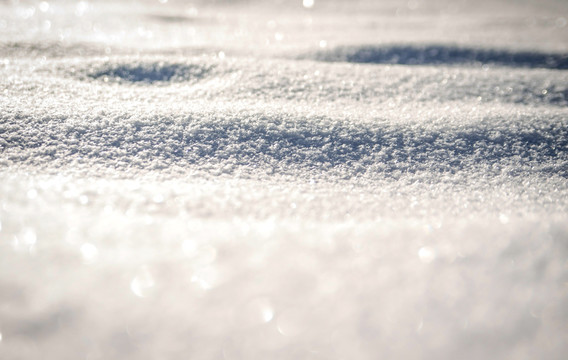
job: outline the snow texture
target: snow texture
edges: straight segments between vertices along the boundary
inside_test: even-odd
[[[568,9],[566,1],[335,0],[213,1],[10,1],[0,2],[0,359],[458,359],[565,359],[568,349]]]

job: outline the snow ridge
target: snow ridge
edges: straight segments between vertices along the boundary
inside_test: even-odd
[[[211,164],[278,169],[285,172],[288,168],[322,171],[338,170],[349,173],[388,174],[396,170],[406,172],[428,171],[433,172],[453,172],[477,168],[497,168],[510,167],[511,173],[540,172],[568,176],[568,121],[562,117],[547,117],[536,121],[532,118],[505,119],[497,117],[484,118],[468,125],[398,124],[379,119],[374,122],[355,123],[348,120],[312,117],[242,113],[238,115],[197,113],[184,115],[172,114],[165,116],[135,116],[126,113],[113,116],[75,117],[36,117],[24,114],[2,116],[0,127],[3,157],[14,161],[33,164],[49,163],[61,166],[77,160],[105,163],[112,167],[150,168],[186,164],[200,167]]]

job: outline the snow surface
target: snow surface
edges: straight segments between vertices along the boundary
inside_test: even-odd
[[[568,2],[563,1],[337,0],[223,1],[1,1],[0,5],[0,359],[565,359],[568,353]]]

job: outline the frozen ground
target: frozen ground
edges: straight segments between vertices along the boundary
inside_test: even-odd
[[[565,359],[568,351],[568,6],[564,0],[528,1],[308,1],[72,1],[30,2],[0,1],[0,359]]]

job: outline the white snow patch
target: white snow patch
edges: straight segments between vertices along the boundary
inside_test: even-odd
[[[0,359],[74,358],[167,359],[414,359],[562,359],[568,351],[567,225],[568,201],[568,74],[566,70],[565,2],[451,1],[203,1],[131,1],[3,2],[0,11]]]

